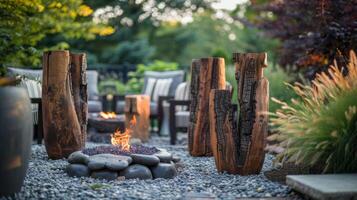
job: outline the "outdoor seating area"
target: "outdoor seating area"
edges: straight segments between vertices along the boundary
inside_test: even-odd
[[[30,1],[16,1],[0,2],[0,161],[0,199],[182,199],[187,200],[210,199],[319,199],[357,199],[357,31],[357,5],[352,1],[255,1],[251,0],[145,1],[100,1],[88,0],[58,1],[52,0]]]

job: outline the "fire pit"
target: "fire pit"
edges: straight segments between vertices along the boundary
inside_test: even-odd
[[[72,153],[68,158],[69,165],[67,166],[66,171],[69,176],[73,176],[82,177],[82,176],[96,178],[112,180],[134,179],[135,178],[142,179],[171,178],[175,177],[177,173],[175,164],[181,160],[165,150],[154,147],[145,146],[140,144],[130,145],[129,140],[130,142],[131,133],[136,121],[134,116],[130,123],[130,127],[126,128],[124,132],[117,130],[111,135],[111,141],[112,145],[104,145],[86,149]]]
[[[113,133],[116,129],[123,130],[124,130],[125,126],[125,116],[123,115],[117,115],[116,113],[112,112],[102,112],[98,113],[94,113],[89,116],[88,123],[90,127],[94,128],[97,132],[102,133]]]
[[[117,115],[116,113],[112,112],[101,112],[99,113],[94,113],[89,116],[88,123],[89,127],[88,132],[88,139],[93,142],[106,143],[110,143],[111,141],[111,134],[115,131],[117,130],[122,131],[125,129],[125,116],[123,115]]]

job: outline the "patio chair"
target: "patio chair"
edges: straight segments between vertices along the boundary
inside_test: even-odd
[[[177,137],[177,133],[180,132],[187,132],[189,124],[190,116],[189,108],[190,104],[190,85],[188,82],[184,82],[179,85],[175,93],[174,99],[169,100],[169,120],[170,138],[170,142],[172,145],[176,144]],[[226,84],[226,89],[232,89],[232,87],[227,81]],[[237,105],[233,104],[232,104],[234,112],[235,111],[237,110]]]
[[[160,130],[162,118],[162,102],[165,100],[172,99],[175,94],[176,89],[178,85],[184,81],[185,72],[181,70],[176,71],[167,71],[163,72],[147,71],[144,74],[144,86],[142,90],[141,94],[150,95],[150,119],[157,119],[158,123],[158,133],[160,133]],[[116,99],[119,99],[116,103],[116,112],[121,114],[124,113],[124,108],[125,104],[124,97],[122,96]],[[153,120],[150,121],[153,122]]]
[[[41,99],[42,93],[42,83],[41,85],[42,77],[42,69],[33,69],[13,68],[9,67],[7,70],[7,75],[11,77],[21,76],[24,77],[19,85],[21,87],[26,89],[30,98],[32,105],[34,132],[36,136],[38,144],[42,143],[43,136],[42,113],[42,103]],[[98,73],[92,69],[87,71],[88,105],[88,113],[97,112],[102,112],[102,106],[99,95],[97,87],[98,77]]]
[[[103,109],[101,96],[99,95],[98,88],[98,72],[94,70],[87,70],[87,83],[88,101],[88,112],[91,113],[98,113],[102,111]]]
[[[19,86],[25,89],[28,93],[28,95],[32,104],[32,110],[34,130],[35,135],[37,139],[37,143],[41,145],[43,137],[42,113],[41,97],[42,93],[42,86],[40,80],[41,82],[42,76],[42,70],[36,69],[31,69],[11,68],[7,68],[7,75],[11,77],[21,76],[24,77],[19,84]]]

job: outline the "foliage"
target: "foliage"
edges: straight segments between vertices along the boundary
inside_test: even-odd
[[[226,82],[231,83],[229,84],[233,87],[232,102],[232,103],[236,104],[238,103],[237,100],[237,80],[235,78],[235,67],[232,65],[228,65],[225,70],[226,78]]]
[[[100,37],[93,41],[84,44],[81,40],[72,41],[72,44],[78,49],[82,49],[94,53],[100,63],[109,63],[108,59],[120,57],[123,54],[118,54],[119,49],[128,44],[135,44],[135,41],[139,40],[147,40],[148,44],[147,49],[152,49],[152,41],[155,37],[155,33],[162,27],[160,25],[168,21],[175,20],[197,11],[197,10],[210,8],[209,7],[211,0],[194,0],[190,1],[166,0],[130,0],[126,1],[110,0],[103,1],[93,0],[84,0],[85,3],[94,9],[94,20],[98,22],[105,22],[117,29],[115,33],[107,37]],[[153,51],[142,51],[141,53],[147,52],[147,55],[136,56],[137,49],[127,48],[128,52],[126,54],[130,55],[135,55],[136,59],[129,59],[130,62],[135,61],[135,63],[147,63],[146,58],[150,57]],[[128,62],[128,60],[114,59],[109,62],[117,62],[113,64],[121,64],[124,62]]]
[[[103,94],[117,94],[122,95],[126,94],[127,88],[125,84],[118,80],[114,79],[106,79],[108,80],[103,80],[99,82],[98,88],[100,93]]]
[[[139,40],[134,42],[126,41],[120,43],[114,47],[110,49],[110,48],[103,52],[103,59],[105,59],[107,63],[112,64],[121,63],[140,64],[137,62],[143,63],[147,63],[152,56],[153,52],[154,52],[154,48],[150,46],[149,45],[147,40]]]
[[[232,52],[262,52],[267,51],[270,59],[274,62],[275,57],[275,49],[278,44],[278,41],[267,37],[259,33],[257,29],[244,26],[241,23],[230,20],[229,16],[221,17],[216,17],[213,12],[205,11],[205,12],[195,14],[192,22],[185,25],[172,23],[164,24],[157,33],[153,42],[156,48],[155,58],[174,61],[179,63],[184,66],[189,66],[192,59],[197,58],[218,55],[226,58],[226,64],[232,64]]]
[[[0,1],[0,64],[38,66],[40,63],[41,51],[51,49],[65,49],[69,47],[65,41],[74,38],[94,39],[96,35],[107,35],[113,33],[114,29],[101,23],[96,24],[91,21],[91,14],[94,11],[80,0],[64,0],[60,1],[46,0],[10,0],[6,1]],[[46,37],[54,37],[60,35],[60,40],[51,45],[41,46],[41,42]]]
[[[299,67],[299,70],[303,70],[307,78],[312,79],[317,72],[326,71],[331,63],[332,64],[334,59],[337,59],[339,66],[343,66],[347,63],[344,58],[348,56],[349,49],[357,50],[357,13],[356,0],[325,0],[321,1],[301,0],[290,1],[286,0],[282,1],[273,1],[264,5],[256,6],[260,12],[255,19],[259,26],[272,36],[281,40],[283,43],[280,50],[280,65],[284,67],[290,65],[295,65]],[[259,18],[264,20],[258,20]]]
[[[292,100],[291,104],[278,101],[282,106],[276,113],[272,120],[272,124],[277,126],[279,132],[278,139],[286,149],[278,156],[282,160],[287,160],[305,164],[311,166],[322,165],[324,172],[344,173],[349,172],[357,172],[357,72],[357,61],[355,53],[351,52],[349,65],[344,69],[340,70],[336,64],[329,69],[327,73],[318,74],[312,82],[312,86],[306,86],[298,84],[292,87],[300,99]]]
[[[280,108],[280,105],[272,100],[272,98],[278,99],[285,102],[297,97],[297,96],[287,85],[287,84],[292,82],[293,78],[279,66],[274,66],[270,65],[264,70],[264,74],[267,79],[268,79],[269,83],[269,95],[271,99],[270,98],[269,105],[269,112],[275,113],[278,108]]]
[[[168,62],[157,60],[156,60],[152,63],[147,65],[141,64],[137,65],[137,70],[134,72],[129,72],[129,76],[130,78],[127,84],[127,91],[130,93],[140,93],[143,87],[144,82],[143,77],[145,71],[170,71],[177,70],[178,68],[178,64],[176,63]]]
[[[267,68],[264,71],[264,75],[269,81],[269,96],[283,101],[288,101],[297,96],[286,84],[291,82],[292,78],[283,70],[278,66],[274,66],[270,63]],[[234,89],[232,97],[232,101],[233,103],[237,103],[237,82],[235,78],[235,70],[234,66],[228,65],[226,68],[226,81],[230,83]],[[271,100],[269,102],[269,112],[273,112],[274,113],[280,106],[279,104]]]

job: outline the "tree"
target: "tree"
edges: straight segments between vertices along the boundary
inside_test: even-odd
[[[39,66],[42,50],[57,49],[65,49],[70,47],[66,41],[74,38],[94,39],[96,35],[107,35],[114,32],[113,28],[102,23],[96,24],[92,22],[91,17],[93,10],[88,6],[83,4],[81,0],[64,0],[60,1],[46,0],[9,0],[5,1],[0,1],[0,65],[13,65]],[[42,43],[45,38],[50,38],[49,40],[56,38],[50,45]]]
[[[142,63],[147,63],[148,58],[152,58],[153,51],[148,51],[148,55],[137,54],[137,51],[133,47],[131,50],[126,47],[133,45],[134,46],[142,45],[144,49],[154,49],[152,44],[155,39],[156,32],[160,29],[160,25],[164,24],[168,18],[178,18],[181,16],[190,15],[200,9],[209,9],[211,0],[193,0],[189,1],[177,0],[129,0],[125,1],[109,0],[104,1],[92,0],[83,1],[95,10],[94,15],[94,20],[100,22],[106,22],[118,30],[115,33],[107,37],[101,37],[89,43],[83,43],[81,40],[73,41],[72,45],[79,49],[84,49],[96,55],[97,57],[97,61],[103,63],[109,63],[113,61],[111,58],[119,58],[124,49],[131,51],[125,53],[136,58],[133,64]],[[128,62],[128,60],[115,59],[116,64]],[[144,59],[140,59],[142,55]]]
[[[177,23],[165,23],[156,33],[153,42],[156,48],[155,58],[162,60],[177,62],[185,66],[189,66],[193,58],[197,58],[211,56],[218,56],[226,58],[226,64],[232,64],[232,52],[263,52],[267,51],[269,54],[269,60],[273,61],[276,56],[275,48],[278,44],[278,41],[265,36],[258,32],[260,30],[243,25],[239,22],[233,21],[227,13],[222,17],[216,17],[214,12],[206,11],[205,12],[194,14],[192,22],[184,25]]]
[[[303,71],[308,79],[312,79],[318,71],[326,71],[328,66],[332,64],[335,58],[341,67],[345,65],[349,50],[357,50],[357,0],[297,0],[293,1],[285,0],[282,1],[275,1],[265,4],[255,4],[256,10],[259,11],[259,17],[255,17],[254,21],[270,35],[281,40],[282,44],[280,51],[280,64],[283,66],[296,65],[299,71]]]

